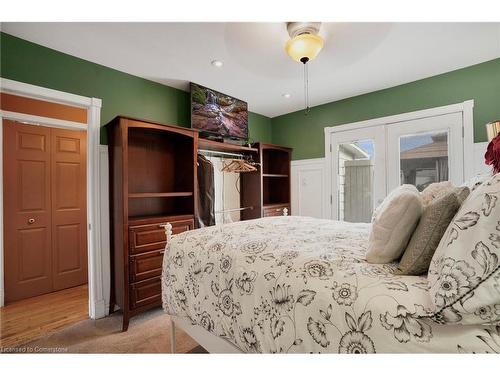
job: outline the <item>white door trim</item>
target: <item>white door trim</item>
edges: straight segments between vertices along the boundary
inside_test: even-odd
[[[88,125],[81,123],[39,116],[0,110],[1,117],[7,119],[19,122],[25,122],[29,124],[39,124],[43,126],[47,126],[50,125],[50,127],[65,129],[74,130],[86,130]]]
[[[325,144],[325,178],[327,186],[324,200],[329,206],[330,216],[332,213],[332,203],[333,199],[332,182],[333,158],[332,159],[331,138],[332,134],[343,131],[371,127],[412,120],[422,119],[428,117],[460,112],[463,119],[463,140],[464,155],[472,155],[474,150],[473,110],[474,104],[474,100],[468,100],[461,103],[415,111],[372,119],[356,122],[338,125],[324,128]],[[464,157],[463,175],[465,180],[471,178],[474,174],[474,160],[471,158]]]
[[[100,139],[100,115],[102,103],[101,99],[85,97],[2,78],[0,84],[0,91],[37,99],[87,108],[87,127],[79,123],[5,111],[0,111],[0,170],[1,174],[0,193],[0,306],[4,306],[4,268],[3,258],[4,254],[3,225],[3,144],[2,136],[3,134],[2,119],[9,119],[41,125],[70,129],[87,130],[87,216],[88,230],[87,234],[88,244],[89,300],[89,314],[92,319],[104,317],[107,313],[105,307],[103,288],[103,279],[101,237],[101,229],[99,205],[100,197],[99,149]]]

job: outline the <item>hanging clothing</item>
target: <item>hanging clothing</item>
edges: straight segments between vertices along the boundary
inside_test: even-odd
[[[214,174],[214,166],[204,155],[198,155],[197,159],[198,163],[197,173],[198,185],[198,201],[197,220],[199,228],[215,225],[215,208],[214,210],[215,203]]]

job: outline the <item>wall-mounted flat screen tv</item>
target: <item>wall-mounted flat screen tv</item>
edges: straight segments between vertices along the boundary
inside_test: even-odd
[[[191,127],[206,133],[225,138],[248,139],[248,107],[246,102],[194,83],[191,83],[190,87],[191,91]]]

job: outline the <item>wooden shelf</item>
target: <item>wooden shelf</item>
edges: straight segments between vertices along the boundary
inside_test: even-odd
[[[194,216],[191,214],[178,214],[174,215],[156,214],[157,215],[137,216],[128,216],[129,223],[136,225],[153,221],[164,221],[166,222],[174,220],[178,221],[179,220],[184,220],[193,219]]]
[[[286,178],[290,176],[287,174],[263,174],[263,177],[268,177],[275,178],[273,177],[280,178]]]
[[[284,202],[282,203],[265,203],[263,204],[263,208],[275,208],[281,207],[285,205],[289,205],[289,202]]]
[[[232,152],[248,152],[257,153],[258,149],[256,148],[221,142],[205,139],[200,138],[198,142],[198,148],[211,151]]]
[[[185,197],[192,196],[194,192],[170,192],[168,193],[129,193],[128,196],[130,198],[160,198],[179,197]]]

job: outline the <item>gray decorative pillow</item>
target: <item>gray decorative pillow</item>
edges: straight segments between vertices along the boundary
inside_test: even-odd
[[[471,193],[459,210],[446,231],[432,259],[429,270],[428,279],[430,290],[430,296],[435,308],[432,318],[438,322],[451,324],[455,323],[464,324],[500,324],[500,174],[496,174],[485,181]]]
[[[452,188],[451,191],[444,192],[437,197],[427,205],[414,232],[399,264],[396,274],[405,275],[420,275],[428,272],[429,267],[432,258],[447,228],[463,202],[469,194],[469,188],[465,187],[459,188]]]
[[[438,196],[444,193],[447,193],[453,190],[454,186],[452,182],[448,181],[439,182],[433,183],[426,187],[421,193],[423,203],[424,207],[428,205]]]

